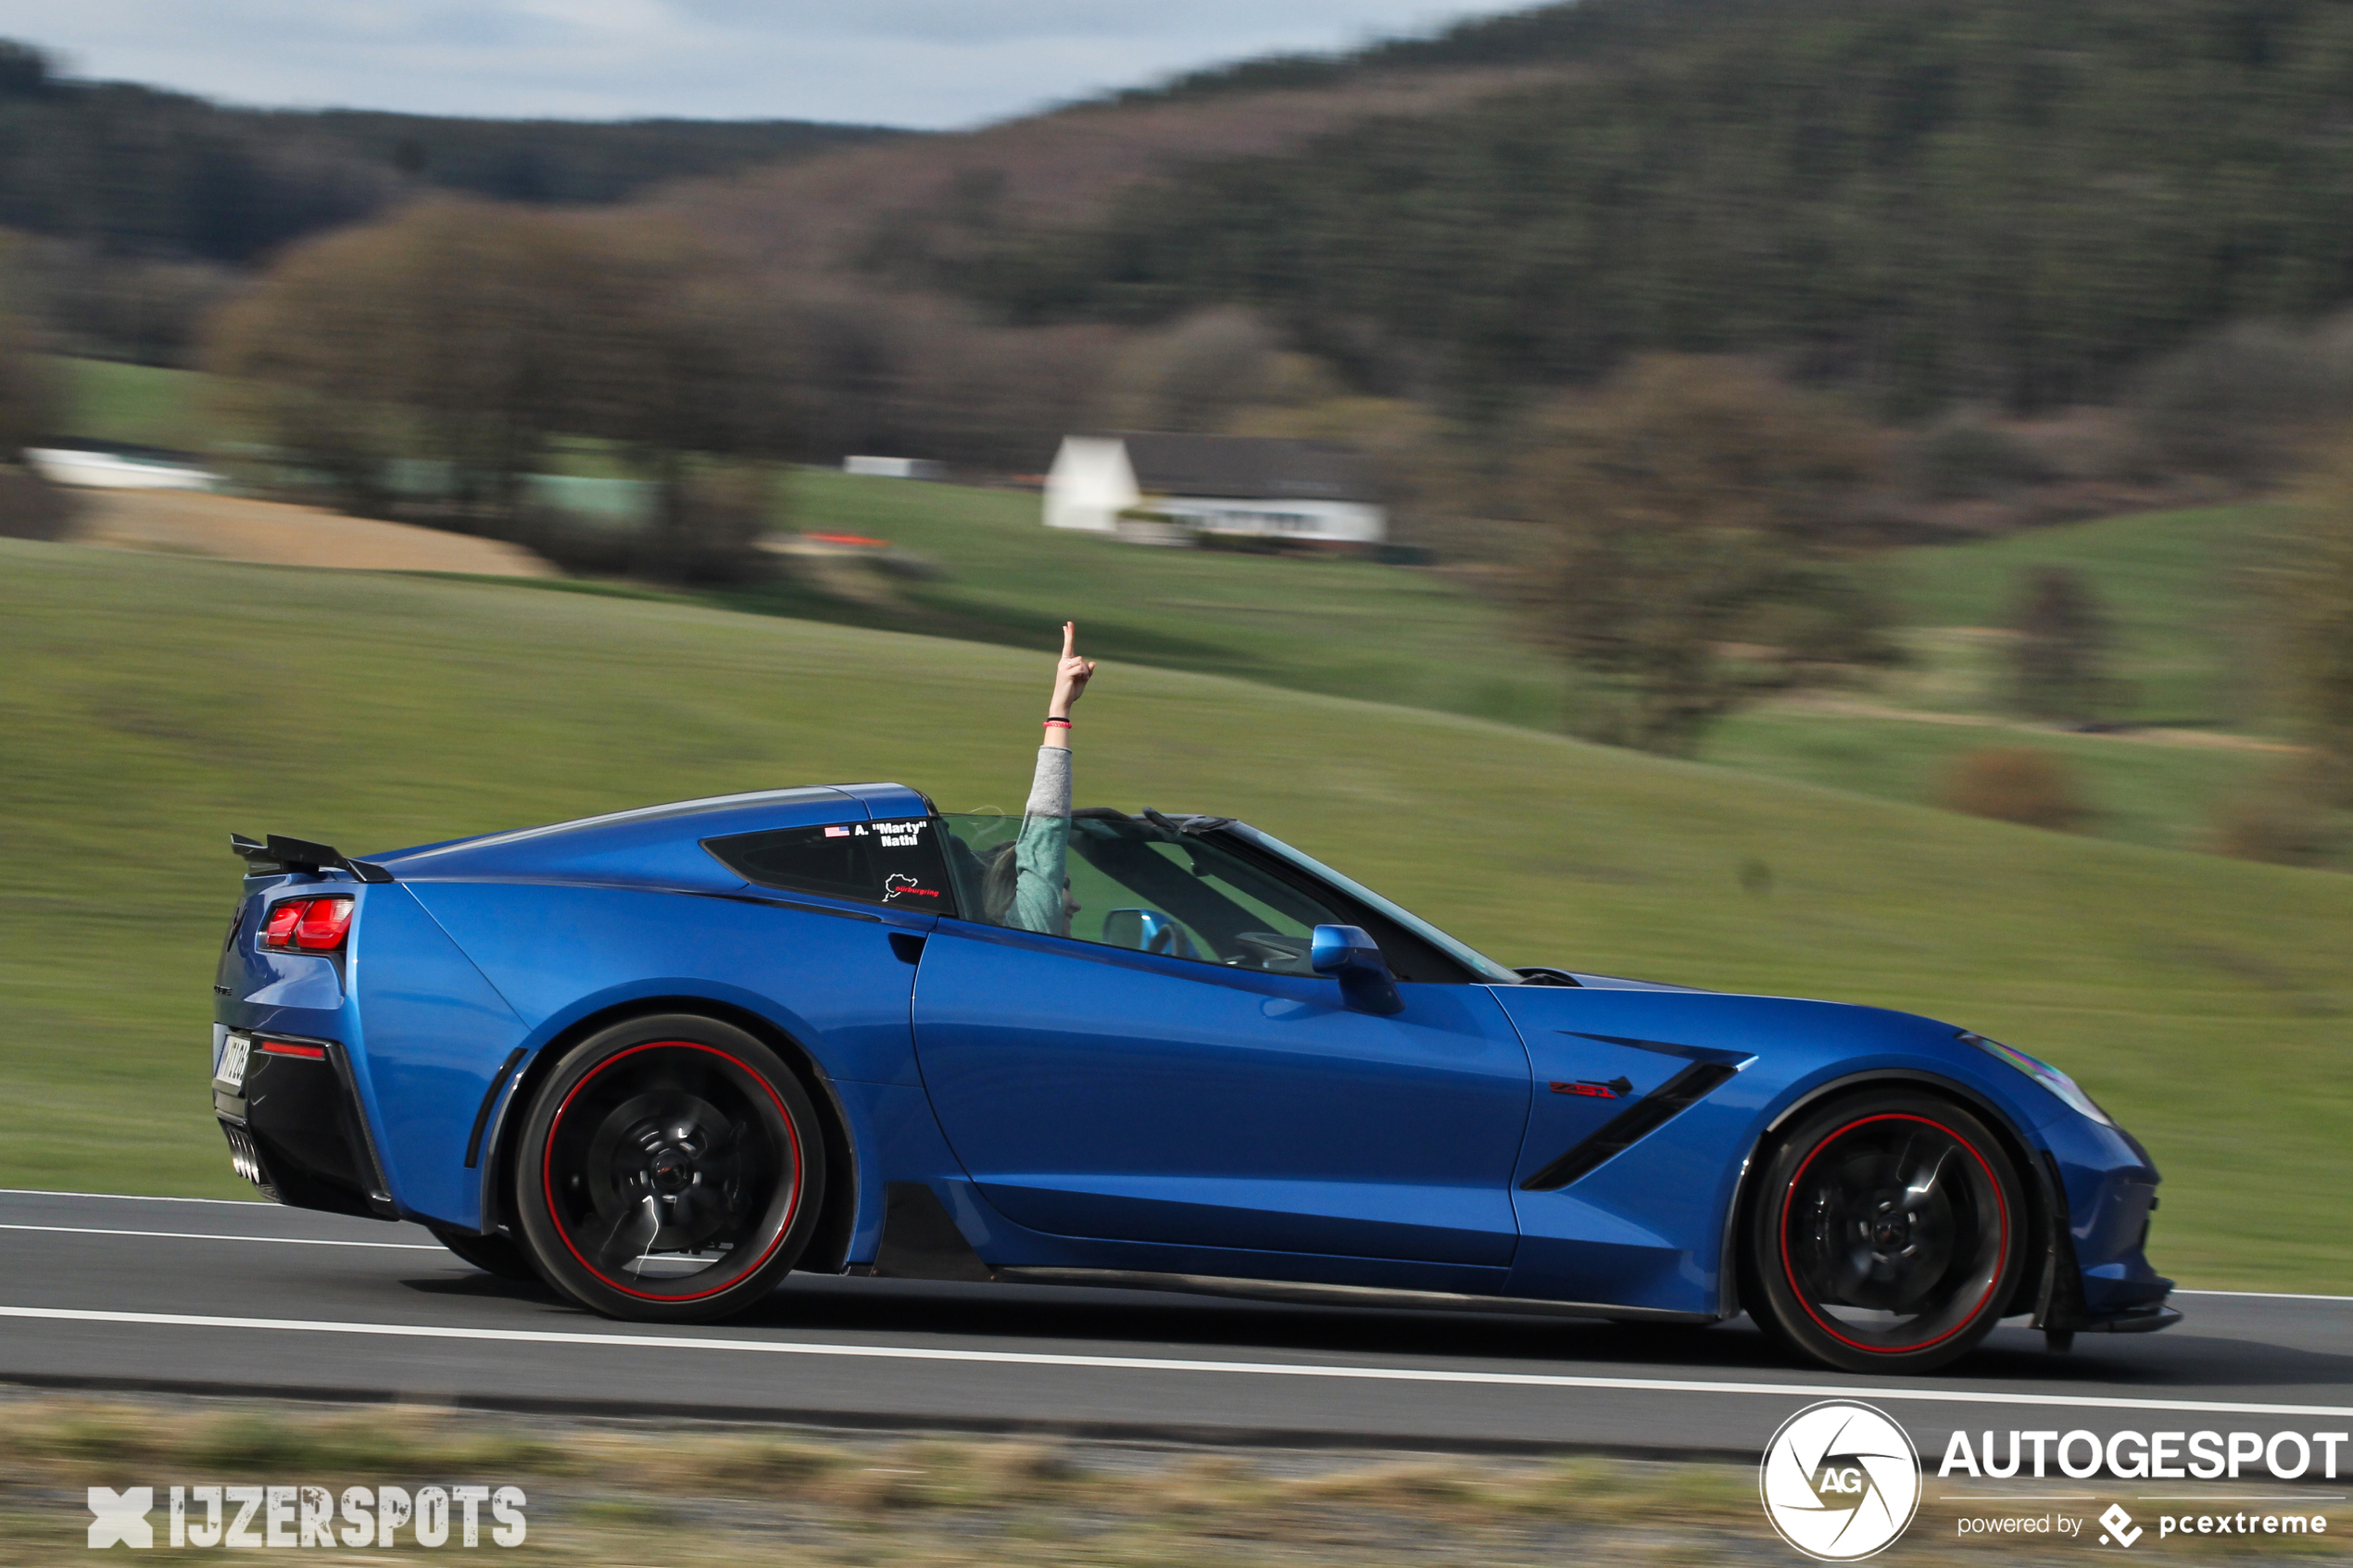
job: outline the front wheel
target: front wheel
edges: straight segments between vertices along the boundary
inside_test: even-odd
[[[1992,1330],[2017,1287],[2027,1250],[2027,1213],[2021,1183],[2010,1158],[1981,1120],[1946,1100],[1919,1093],[1881,1092],[1845,1100],[1805,1116],[1768,1160],[1749,1227],[1747,1259],[1758,1323],[1769,1336],[1807,1358],[1846,1371],[1915,1373],[1943,1365],[1970,1349]]]
[[[628,1021],[590,1037],[558,1068],[535,1098],[518,1149],[517,1209],[534,1260],[553,1283],[591,1309],[610,1317],[647,1322],[701,1322],[740,1312],[766,1297],[798,1261],[820,1216],[824,1164],[815,1112],[797,1078],[771,1048],[742,1030],[704,1017],[671,1015]]]

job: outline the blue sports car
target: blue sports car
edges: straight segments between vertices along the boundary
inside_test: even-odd
[[[1267,834],[1225,817],[1081,809],[1069,822],[1065,935],[991,922],[987,881],[1023,831],[1021,818],[943,814],[913,788],[871,783],[699,799],[357,859],[308,840],[234,838],[248,872],[217,972],[212,1095],[237,1170],[282,1203],[423,1223],[480,1268],[544,1281],[598,1313],[651,1323],[710,1320],[752,1308],[792,1269],[912,1278],[1124,1286],[1286,1300],[1704,1324],[1744,1312],[1786,1349],[1845,1370],[1919,1372],[1964,1353],[2002,1319],[2027,1316],[2059,1348],[2079,1332],[2156,1330],[2180,1319],[2143,1253],[2158,1176],[2144,1148],[2055,1067],[1975,1034],[1891,1010],[1503,965]]]

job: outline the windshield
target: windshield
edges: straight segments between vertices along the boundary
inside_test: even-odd
[[[1389,899],[1264,832],[1238,822],[1224,829],[1283,859],[1364,904],[1418,936],[1466,967],[1482,983],[1521,985],[1522,977]]]

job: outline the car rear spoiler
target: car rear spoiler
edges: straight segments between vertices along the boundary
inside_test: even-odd
[[[346,870],[362,883],[385,884],[395,881],[393,874],[381,864],[350,859],[330,846],[272,834],[263,842],[258,842],[234,833],[230,835],[232,850],[245,860],[250,873],[278,871],[317,873],[331,869]]]

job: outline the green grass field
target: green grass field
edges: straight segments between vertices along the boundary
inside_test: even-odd
[[[799,782],[892,777],[927,788],[949,809],[1013,803],[1024,788],[1049,654],[648,601],[473,583],[273,570],[0,541],[0,849],[10,871],[0,889],[0,1185],[227,1195],[235,1192],[201,1081],[215,944],[238,884],[226,832],[291,831],[363,851],[676,797]],[[1349,700],[1111,660],[1081,713],[1081,797],[1093,802],[1241,814],[1363,877],[1502,958],[1909,1007],[2056,1058],[2145,1138],[2171,1179],[2154,1253],[2191,1284],[2347,1290],[2353,1267],[2336,1194],[2353,1174],[2345,1020],[2353,1004],[2353,897],[2344,878],[2034,832],[1703,765],[1671,763],[1449,714]],[[1770,891],[1743,891],[1743,865],[1768,864]]]
[[[204,450],[217,433],[203,401],[207,378],[196,372],[93,359],[61,358],[51,360],[61,383],[60,428],[49,433],[64,438],[185,450]]]
[[[1711,732],[1702,755],[1711,763],[1778,780],[1850,790],[1888,800],[1936,804],[1943,800],[1948,775],[1966,754],[1989,746],[2030,746],[2053,755],[2066,766],[2090,815],[2076,830],[2089,835],[2144,846],[2194,851],[2210,849],[2219,808],[2256,792],[2265,775],[2287,760],[2277,751],[2168,744],[2135,734],[2082,735],[1998,722],[1969,723],[1847,715],[1794,704],[1772,704],[1733,714]]]
[[[1506,613],[1464,586],[1437,575],[1358,561],[1142,546],[1043,527],[1036,493],[911,483],[806,470],[795,473],[789,505],[794,527],[884,538],[938,567],[938,578],[904,586],[905,611],[843,608],[862,623],[1031,646],[1068,617],[1079,619],[1090,644],[1113,658],[1243,678],[1301,690],[1445,710],[1542,729],[1556,725],[1567,684],[1554,661],[1525,646]],[[764,608],[761,595],[731,598],[746,608]],[[806,613],[798,598],[783,608]]]
[[[2230,686],[2246,609],[2232,583],[2259,537],[2279,520],[2276,507],[2249,504],[2082,521],[1979,542],[1903,552],[1895,574],[1906,621],[1917,628],[1995,628],[2012,621],[2024,577],[2042,567],[2065,567],[2089,582],[2115,633],[2114,670],[2126,684],[2124,719],[2143,724],[2222,724],[2242,718],[2247,695]],[[1989,710],[2003,702],[1999,673],[1980,650],[1972,671],[1966,660],[1945,660],[1978,677],[1942,693],[1924,691],[1926,703]]]
[[[1043,530],[1035,495],[805,472],[795,475],[791,509],[797,526],[884,537],[938,564],[942,578],[906,588],[907,611],[818,602],[787,589],[725,596],[742,608],[925,629],[982,641],[1035,644],[1066,614],[1079,617],[1092,644],[1117,657],[1310,691],[1438,709],[1547,731],[1558,728],[1570,681],[1506,611],[1461,584],[1434,574],[1368,564],[1147,548]],[[2147,722],[2209,725],[2224,705],[2230,616],[2229,568],[2264,508],[2241,508],[2123,518],[2031,532],[1997,541],[1900,552],[1885,565],[1918,660],[1856,696],[1872,706],[1988,721],[1972,724],[1855,715],[1805,702],[1770,702],[1737,714],[1707,734],[1702,759],[1782,780],[1829,785],[1900,802],[1935,804],[1946,771],[1963,753],[1985,746],[2036,745],[2066,760],[2093,810],[2083,833],[2156,847],[2204,848],[2219,805],[2251,789],[2282,760],[2276,753],[2061,734],[2008,714],[1999,640],[1983,633],[2007,621],[2021,573],[2040,565],[2071,565],[2093,583],[2117,629],[2116,668],[2133,695],[2125,716]]]
[[[1802,700],[1768,703],[1733,715],[1710,733],[1702,750],[1705,759],[1779,779],[1831,785],[1899,801],[1938,802],[1946,774],[1966,752],[1990,746],[2033,746],[2063,760],[2093,812],[2082,832],[2155,847],[2206,849],[2220,809],[2261,788],[2266,776],[2289,764],[2254,717],[2241,673],[2245,608],[2233,577],[2277,513],[2271,506],[2246,505],[2124,517],[2032,530],[1994,540],[1898,552],[1885,564],[1916,660],[1853,696],[1856,706],[1920,714],[1915,719],[1848,711]],[[2027,722],[2012,712],[2002,628],[2012,620],[2024,580],[2044,566],[2078,571],[2098,597],[2114,634],[2111,668],[2122,689],[2116,718],[2188,734],[2078,735]]]
[[[1893,574],[1906,621],[1916,629],[1993,628],[2011,623],[2025,578],[2037,568],[2064,568],[2079,573],[2097,597],[2115,634],[2114,667],[2128,687],[2120,718],[2152,724],[2217,724],[2237,719],[2246,698],[2227,686],[2244,608],[2232,581],[2264,531],[2276,525],[2277,508],[2251,504],[2120,517],[2032,530],[1988,541],[1903,551]],[[1922,706],[1990,712],[2003,706],[2002,673],[1982,640],[1931,639],[1928,678],[1915,688]]]

